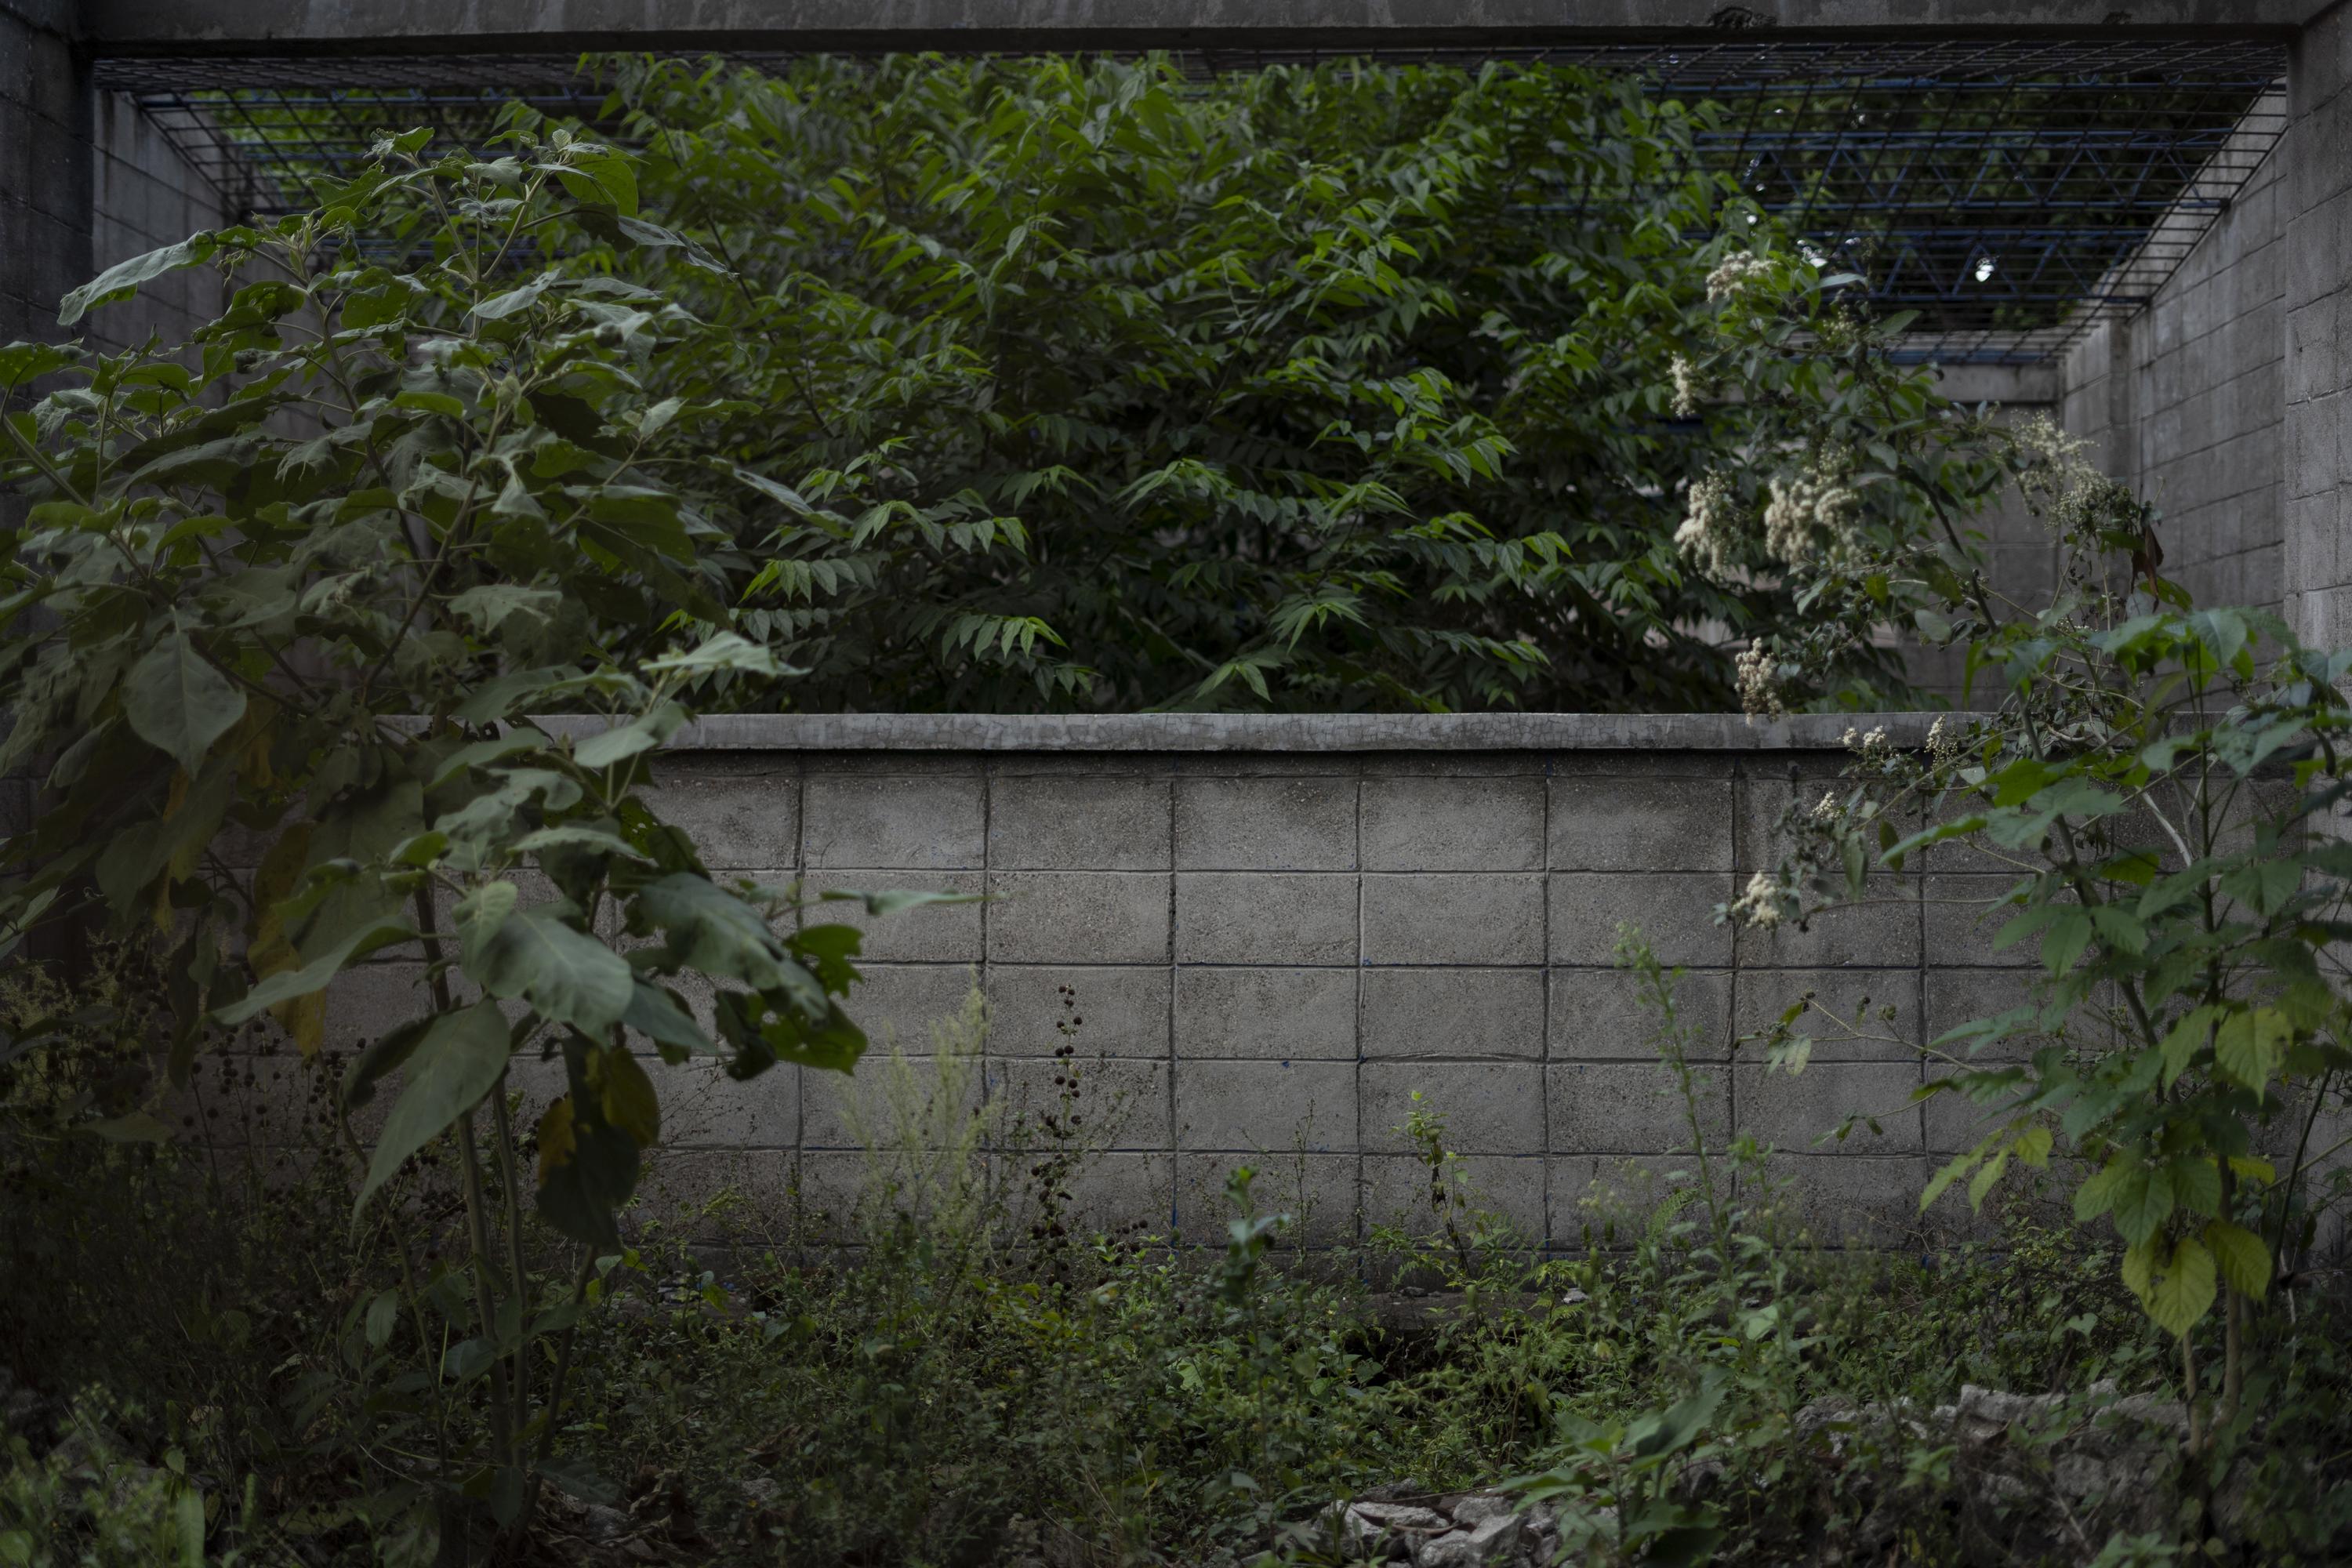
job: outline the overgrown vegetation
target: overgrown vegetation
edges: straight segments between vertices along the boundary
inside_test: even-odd
[[[1258,1206],[1284,1186],[1280,1164],[1230,1182],[1231,1223],[1182,1237],[1094,1235],[1071,1249],[1038,1248],[1031,1218],[1092,1155],[991,1179],[986,1150],[1019,1135],[1004,1103],[973,1109],[965,1092],[983,1026],[976,1005],[934,1041],[939,1077],[879,1061],[867,1107],[868,1176],[845,1203],[751,1205],[723,1191],[603,1258],[574,1352],[582,1397],[560,1433],[566,1485],[520,1551],[565,1561],[913,1563],[1352,1562],[1327,1506],[1379,1488],[1414,1497],[1504,1481],[1557,1512],[1567,1562],[2085,1562],[2069,1531],[2147,1536],[2102,1562],[2168,1562],[2213,1528],[2164,1427],[2125,1450],[2149,1489],[2085,1490],[2082,1446],[2128,1420],[2115,1399],[2165,1385],[2170,1356],[2109,1269],[2086,1269],[2072,1226],[2021,1194],[1977,1241],[1943,1236],[1930,1252],[1823,1249],[1802,1231],[1764,1152],[1744,1142],[1590,1194],[1582,1243],[1544,1262],[1467,1185],[1449,1178],[1454,1217],[1391,1227],[1365,1251],[1295,1251],[1285,1215]],[[16,1562],[460,1562],[464,1520],[407,1504],[455,1378],[419,1375],[413,1338],[454,1342],[469,1321],[463,1291],[425,1290],[416,1317],[374,1313],[401,1249],[462,1258],[464,1207],[428,1167],[402,1178],[408,1199],[356,1237],[347,1228],[350,1179],[320,1119],[172,1148],[13,1144],[0,1313],[43,1396],[15,1401],[16,1468],[0,1499],[0,1542]],[[2329,1562],[2347,1524],[2334,1500],[2346,1431],[2333,1297],[2306,1298],[2304,1350],[2263,1384],[2263,1418],[2221,1437],[2231,1561]],[[2055,1396],[1985,1443],[1948,1412],[1969,1385]],[[316,1159],[268,1204],[220,1201],[285,1151]],[[1653,999],[1671,1008],[1674,981],[1634,947]],[[140,1206],[110,1224],[91,1176]],[[459,1403],[450,1440],[488,1414]],[[11,1078],[12,1112],[36,1091]]]
[[[784,76],[608,62],[635,157],[519,111],[489,156],[388,136],[375,165],[272,230],[210,234],[121,266],[67,300],[68,320],[175,267],[218,264],[239,287],[195,340],[100,359],[31,343],[0,349],[0,475],[26,492],[0,604],[1,773],[41,781],[34,824],[5,845],[0,1327],[10,1358],[0,1563],[360,1561],[1329,1562],[1388,1546],[1352,1500],[1502,1484],[1561,1562],[2334,1562],[2344,1554],[2347,1383],[2329,1224],[2347,1049],[2340,682],[2351,665],[2166,583],[2149,510],[2040,430],[2013,441],[1940,404],[1773,226],[1724,190],[1664,177],[1707,116],[1575,71],[1317,68],[1187,84],[1167,62],[811,62]],[[979,1013],[945,1026],[933,1077],[876,1062],[870,1168],[855,1197],[622,1217],[661,1129],[653,1059],[849,1068],[856,932],[801,916],[817,894],[713,878],[647,787],[646,759],[700,707],[1836,707],[1900,695],[1893,625],[1962,649],[1998,708],[1912,752],[1859,733],[1849,787],[1797,814],[1797,851],[1721,912],[1761,926],[1814,919],[1927,866],[2001,872],[2006,942],[2039,939],[2043,1000],[1939,1040],[1928,1085],[1996,1110],[1988,1136],[1938,1176],[1998,1220],[1897,1251],[1823,1248],[1753,1143],[1706,1147],[1671,975],[1626,941],[1693,1134],[1685,1166],[1636,1205],[1599,1198],[1583,1245],[1545,1258],[1482,1201],[1431,1104],[1399,1130],[1423,1163],[1426,1210],[1319,1253],[1266,1200],[1279,1170],[1234,1171],[1216,1234],[1098,1233],[1079,1196],[1101,1122],[1069,1013],[1050,1106],[970,1109]],[[2048,507],[2069,568],[2052,605],[1998,602],[1966,516],[2011,477]],[[345,1053],[327,1048],[325,987],[386,959],[414,977],[409,1015]],[[1800,1072],[1820,1024],[1801,1005],[1753,1046]],[[536,1058],[562,1090],[527,1120],[521,1073]]]

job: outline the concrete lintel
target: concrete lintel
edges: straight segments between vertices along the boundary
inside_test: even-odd
[[[1927,32],[2102,37],[2184,31],[2244,38],[2250,33],[2287,35],[2325,7],[2326,0],[2143,0],[2121,13],[2107,0],[1756,0],[1732,6],[1717,0],[85,0],[82,37],[96,53],[447,52],[558,52],[606,47],[656,49],[918,49],[986,50],[1241,47],[1501,47],[1580,41],[1654,41],[1680,32],[1716,40],[1802,35],[1916,37]]]
[[[940,715],[877,714],[710,714],[678,731],[667,744],[671,751],[857,751],[1063,752],[1814,752],[1841,750],[1847,731],[1883,728],[1898,745],[1922,745],[1937,714],[1801,715],[1766,722],[1727,714],[1633,715],[1568,713],[1276,715],[1181,714],[1104,715]],[[542,716],[533,721],[551,732],[581,737],[604,730],[605,721],[593,717]]]

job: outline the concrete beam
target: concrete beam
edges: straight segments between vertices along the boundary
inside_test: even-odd
[[[934,48],[966,51],[1042,48],[1474,47],[1657,40],[1681,33],[1713,40],[1794,34],[1906,37],[1960,31],[2001,38],[2037,34],[2100,37],[2189,32],[2240,38],[2269,32],[2284,37],[2326,8],[2330,0],[2138,0],[2126,12],[2108,0],[89,0],[80,7],[84,44],[99,54],[368,52],[558,52],[609,47],[650,49],[813,49]]]

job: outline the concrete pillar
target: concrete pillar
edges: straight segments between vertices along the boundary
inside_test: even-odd
[[[2352,279],[2352,8],[2338,5],[2313,21],[2291,47],[2289,76],[2290,121],[2285,142],[2287,218],[2285,405],[2287,479],[2283,583],[2285,617],[2305,639],[2327,647],[2352,642],[2352,521],[2345,487],[2347,454],[2352,451],[2352,348],[2346,342]]]
[[[62,335],[56,322],[58,299],[90,275],[92,195],[92,92],[89,73],[68,45],[77,0],[0,0],[0,342]]]

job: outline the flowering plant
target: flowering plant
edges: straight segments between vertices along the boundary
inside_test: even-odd
[[[2340,690],[2352,658],[2305,648],[2273,616],[2227,608],[2196,609],[2181,586],[2158,575],[2152,509],[2084,462],[2080,447],[2037,423],[2010,446],[2029,502],[2050,524],[2066,567],[2053,602],[2031,612],[2000,603],[1965,554],[1938,616],[1988,701],[1983,714],[1938,718],[1919,747],[1898,746],[1884,729],[1849,733],[1845,788],[1788,816],[1790,853],[1718,912],[1759,928],[1822,917],[1834,907],[1888,898],[1941,897],[1975,889],[2000,948],[2038,947],[2038,966],[2017,972],[2016,1006],[1954,1027],[1927,1046],[1931,1072],[1916,1099],[1967,1101],[1976,1124],[1921,1195],[1924,1207],[1962,1182],[1973,1205],[2019,1167],[2065,1172],[2078,1221],[2111,1223],[2123,1243],[2121,1279],[2177,1346],[2193,1454],[2244,1420],[2249,1356],[2268,1309],[2323,1241],[2322,1215],[2342,1176],[2340,1123],[2352,1062],[2352,980],[2341,945],[2352,933],[2352,847],[2342,832],[2352,713]],[[1791,1008],[1763,1038],[1777,1067],[1801,1071],[1814,1028],[1863,1032],[1809,1001]]]

